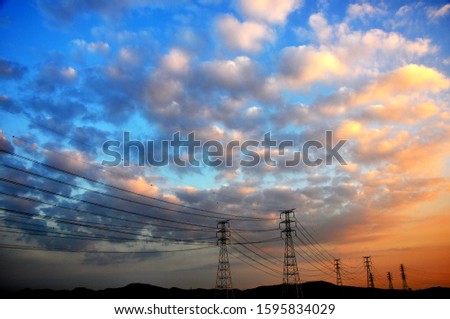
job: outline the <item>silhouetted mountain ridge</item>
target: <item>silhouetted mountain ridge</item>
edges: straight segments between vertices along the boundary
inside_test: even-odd
[[[35,299],[39,298],[46,299],[67,299],[71,298],[76,299],[202,299],[225,298],[227,297],[214,289],[204,289],[200,288],[192,289],[183,289],[174,287],[170,288],[164,288],[148,284],[132,283],[124,287],[96,290],[80,287],[70,290],[32,289],[27,289],[11,292],[0,292],[0,297],[5,298]],[[450,288],[438,287],[416,290],[405,290],[371,289],[359,287],[345,286],[337,286],[327,282],[320,281],[316,282],[308,282],[301,285],[300,290],[304,298],[311,299],[421,299],[435,298],[438,299],[446,298],[450,298]],[[275,285],[271,286],[261,286],[244,290],[234,289],[229,292],[228,298],[247,299],[277,299],[282,298],[282,285]]]

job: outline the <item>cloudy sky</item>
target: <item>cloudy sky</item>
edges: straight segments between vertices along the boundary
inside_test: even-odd
[[[0,144],[1,148],[0,215],[0,275],[2,288],[72,288],[80,285],[95,288],[122,286],[134,281],[165,286],[213,288],[219,250],[215,245],[217,220],[230,219],[231,238],[230,257],[234,287],[242,288],[281,283],[283,246],[278,227],[280,210],[296,208],[297,232],[295,239],[301,279],[334,281],[333,257],[342,259],[344,284],[365,285],[362,256],[372,256],[376,287],[387,287],[386,271],[393,272],[395,286],[400,287],[399,265],[404,262],[411,288],[450,284],[450,36],[450,3],[443,1],[362,1],[240,0],[234,1],[208,0],[186,1],[135,0],[57,1],[39,0],[35,1],[0,1]],[[333,143],[348,140],[340,150],[347,166],[335,160],[330,165],[306,166],[267,165],[264,161],[253,167],[238,165],[246,154],[232,153],[233,165],[201,166],[139,166],[136,148],[132,152],[130,165],[107,166],[100,163],[111,158],[101,150],[107,140],[122,140],[125,131],[136,141],[154,141],[156,155],[161,149],[161,141],[170,139],[177,131],[184,140],[192,131],[200,141],[262,141],[268,131],[275,141],[293,140],[294,146],[272,157],[293,159],[293,152],[309,139],[325,143],[325,131],[333,131]],[[312,154],[313,159],[323,155],[323,148]],[[192,154],[202,159],[199,149]],[[261,147],[252,151],[263,155]]]

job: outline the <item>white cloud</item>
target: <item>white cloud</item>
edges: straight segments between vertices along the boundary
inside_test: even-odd
[[[249,108],[245,112],[247,116],[252,118],[260,116],[261,112],[261,108],[260,108],[256,106],[253,106]]]
[[[163,70],[167,71],[173,74],[182,74],[186,73],[189,69],[189,65],[190,59],[189,55],[185,52],[181,50],[177,49],[171,49],[168,55],[164,56],[162,60],[162,66]]]
[[[381,14],[384,12],[382,9],[374,7],[371,5],[367,3],[364,3],[360,4],[350,4],[347,10],[348,17],[351,19],[361,19],[365,17],[366,16],[372,17],[376,15]]]
[[[328,42],[331,38],[333,33],[333,30],[331,26],[329,26],[327,21],[320,12],[319,14],[314,14],[310,16],[309,20],[309,24],[316,34],[320,43]]]
[[[260,21],[266,22],[272,24],[284,24],[286,21],[288,15],[295,10],[301,5],[301,1],[297,0],[278,0],[275,2],[271,0],[260,0],[256,1],[252,0],[240,0],[238,5],[239,9],[244,16],[250,19]]]
[[[72,80],[76,79],[77,75],[77,71],[72,67],[68,66],[61,69],[61,76],[68,81],[72,81]]]
[[[438,19],[447,16],[449,13],[450,15],[450,4],[448,3],[439,8],[432,7],[428,8],[427,9],[427,14],[430,19]]]
[[[275,36],[272,30],[264,24],[250,21],[240,23],[234,16],[226,15],[218,19],[217,23],[217,27],[219,35],[224,44],[230,49],[235,50],[240,50],[248,52],[258,52],[262,49],[264,41],[274,41]]]
[[[319,42],[318,46],[309,45],[283,51],[281,64],[282,74],[288,77],[291,84],[294,78],[297,85],[330,80],[340,79],[342,83],[335,83],[339,86],[343,86],[363,75],[369,75],[374,76],[401,63],[402,64],[415,62],[418,58],[437,51],[437,47],[432,45],[430,39],[418,38],[410,41],[397,32],[389,32],[379,29],[370,29],[366,31],[352,31],[347,23],[329,25],[323,14],[312,14],[309,19],[309,23]]]
[[[106,42],[101,41],[93,42],[87,42],[84,40],[80,39],[76,39],[70,42],[78,48],[85,50],[91,53],[107,54],[110,50],[110,45]]]
[[[370,29],[366,31],[354,31],[345,23],[330,25],[322,13],[310,15],[309,23],[318,41],[318,45],[305,45],[297,47],[288,47],[282,50],[280,58],[280,68],[281,76],[290,89],[304,88],[319,82],[333,83],[338,87],[347,86],[363,76],[373,76],[397,66],[399,64],[411,63],[423,56],[437,51],[437,47],[432,45],[430,39],[420,38],[410,41],[397,32],[389,32],[379,29]],[[370,10],[363,6],[359,10]]]
[[[397,10],[396,15],[399,16],[403,16],[408,13],[412,11],[412,7],[408,5],[405,5],[401,7]]]

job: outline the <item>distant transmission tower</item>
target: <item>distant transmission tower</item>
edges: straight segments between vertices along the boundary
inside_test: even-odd
[[[342,282],[341,271],[340,272],[341,267],[340,263],[340,259],[335,259],[335,264],[336,278],[337,286],[342,286]]]
[[[403,264],[400,265],[401,274],[403,289],[404,290],[408,290],[408,285],[406,279],[406,277],[405,268]]]
[[[387,277],[389,284],[389,289],[392,289],[390,290],[394,289],[393,286],[393,279],[391,273],[392,272],[387,272]]]
[[[217,295],[228,298],[231,297],[230,291],[232,295],[232,285],[231,272],[228,254],[227,246],[229,242],[230,233],[229,229],[229,220],[219,221],[217,225],[218,231],[216,232],[217,240],[217,244],[220,248],[216,280],[216,287],[215,285]]]
[[[367,275],[367,287],[370,288],[375,288],[374,285],[373,275],[371,269],[372,264],[370,256],[365,256],[364,259],[364,265],[366,269]]]
[[[299,298],[302,294],[300,286],[300,294],[299,291],[300,280],[299,273],[296,258],[292,234],[296,235],[295,234],[295,230],[292,229],[291,224],[295,225],[295,221],[291,221],[291,217],[294,217],[294,209],[284,210],[280,213],[280,219],[282,219],[279,226],[281,230],[281,237],[285,239],[284,261],[283,274],[283,298]]]

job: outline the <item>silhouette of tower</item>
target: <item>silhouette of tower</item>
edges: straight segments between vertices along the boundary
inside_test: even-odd
[[[230,233],[229,228],[229,220],[219,221],[217,225],[218,230],[216,233],[217,240],[217,244],[220,248],[216,280],[216,297],[223,297],[228,298],[232,297],[232,282],[230,265],[229,261],[228,252],[227,246],[229,242]]]
[[[366,269],[367,277],[367,287],[370,288],[375,288],[374,285],[373,275],[371,269],[372,264],[370,256],[365,256],[364,259],[364,265]]]
[[[403,289],[404,290],[408,290],[408,285],[406,279],[405,268],[403,264],[400,265],[401,274]]]
[[[342,286],[342,281],[340,269],[341,269],[340,260],[341,259],[335,259],[335,264],[336,278],[337,286]]]
[[[387,277],[389,284],[389,289],[394,289],[393,286],[393,279],[391,273],[392,272],[387,272]]]
[[[282,219],[279,225],[281,232],[281,236],[285,241],[284,259],[283,274],[283,291],[282,293],[284,298],[298,298],[302,295],[301,288],[299,293],[300,278],[299,274],[296,258],[293,240],[292,235],[295,234],[295,230],[293,230],[291,224],[295,225],[295,221],[290,220],[294,215],[294,209],[289,210],[283,210],[280,214],[280,219]]]

